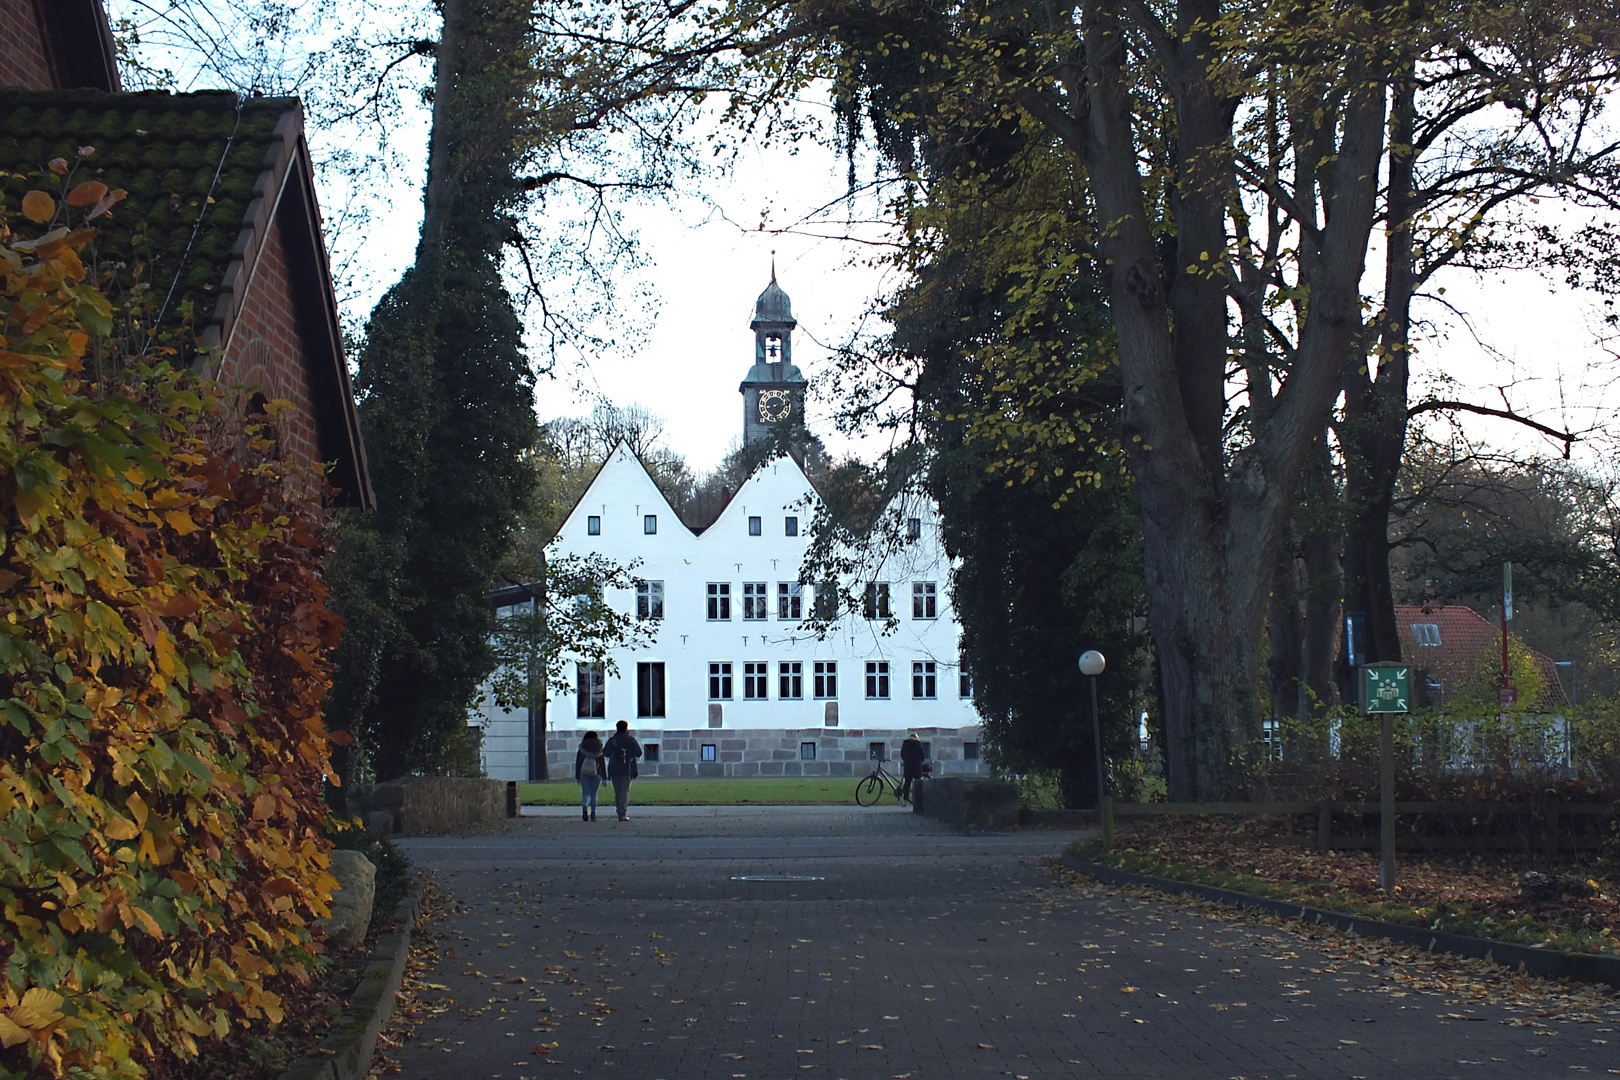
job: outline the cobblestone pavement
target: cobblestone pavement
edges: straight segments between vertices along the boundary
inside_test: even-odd
[[[407,1078],[550,1078],[585,1073],[649,1080],[929,1080],[960,1077],[1108,1077],[1176,1080],[1290,1078],[1531,1078],[1620,1073],[1620,1000],[1588,989],[1560,997],[1552,986],[1318,931],[1309,935],[1253,915],[1099,886],[1053,869],[1051,858],[1071,837],[1050,831],[962,837],[896,808],[632,808],[632,821],[586,824],[562,809],[523,819],[501,836],[405,841],[415,864],[433,873],[457,903],[438,926],[440,958],[431,978],[444,1005],[395,1056]]]

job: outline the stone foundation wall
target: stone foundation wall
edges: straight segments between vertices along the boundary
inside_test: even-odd
[[[912,729],[928,747],[935,775],[976,775],[986,772],[983,760],[964,759],[963,744],[979,742],[979,728],[850,729],[821,727],[797,729],[665,729],[638,727],[630,729],[645,749],[658,746],[658,761],[643,760],[639,767],[640,777],[855,777],[871,772],[870,744],[882,741],[893,772],[898,773],[900,745]],[[606,741],[613,728],[598,728],[548,733],[547,751],[553,778],[572,777],[576,750],[586,730],[597,730]],[[814,743],[814,759],[802,757],[802,743]],[[715,747],[713,761],[703,760],[703,746]]]
[[[367,787],[356,787],[348,795],[348,813],[362,817],[370,811],[385,811],[393,816],[393,831],[399,835],[420,836],[453,832],[469,825],[507,818],[506,784],[500,780],[478,778],[412,777]]]

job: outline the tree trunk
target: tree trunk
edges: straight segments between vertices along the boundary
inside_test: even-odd
[[[1304,596],[1305,588],[1300,560],[1292,544],[1282,545],[1275,561],[1268,624],[1267,682],[1270,717],[1279,719],[1301,715],[1305,710],[1305,665],[1308,655],[1305,627]]]
[[[1410,149],[1415,108],[1411,81],[1401,82],[1394,96],[1391,118],[1391,141],[1393,149],[1390,155],[1384,311],[1379,322],[1376,374],[1367,358],[1345,373],[1345,413],[1340,435],[1346,458],[1345,611],[1365,617],[1365,662],[1401,660],[1390,571],[1389,518],[1402,461],[1408,424],[1409,342],[1409,311],[1414,284],[1411,216],[1413,204],[1414,159]],[[1340,654],[1347,686],[1355,675],[1348,670],[1348,657]]]
[[[1084,85],[1071,91],[1088,102],[1080,140],[1099,220],[1110,224],[1098,239],[1124,383],[1123,433],[1143,515],[1145,570],[1164,695],[1167,767],[1172,800],[1216,800],[1241,794],[1245,786],[1244,753],[1260,730],[1259,643],[1274,575],[1274,564],[1305,463],[1339,388],[1341,367],[1360,329],[1360,281],[1377,192],[1384,133],[1384,97],[1368,61],[1351,67],[1337,155],[1327,167],[1323,201],[1327,211],[1305,279],[1310,296],[1287,381],[1248,445],[1229,455],[1207,428],[1208,382],[1224,378],[1227,344],[1224,290],[1217,288],[1218,319],[1205,292],[1179,279],[1206,277],[1196,269],[1206,252],[1178,249],[1174,284],[1167,290],[1144,197],[1119,4],[1104,0],[1084,9]],[[1169,88],[1173,99],[1182,176],[1198,176],[1225,159],[1232,121],[1204,74],[1211,44],[1200,30],[1177,37],[1177,73]],[[1199,185],[1201,199],[1182,193],[1174,207],[1178,244],[1225,234],[1225,193]],[[1211,16],[1209,4],[1179,4],[1177,21],[1188,28]]]
[[[424,252],[435,256],[443,238],[444,220],[450,193],[451,163],[456,142],[453,118],[456,79],[461,60],[460,47],[462,32],[463,0],[442,0],[442,30],[435,49],[436,65],[432,122],[429,145],[428,176],[424,194],[424,219],[417,260],[420,264]]]

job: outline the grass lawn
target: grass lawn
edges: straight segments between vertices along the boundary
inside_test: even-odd
[[[635,805],[853,805],[857,777],[831,778],[755,778],[673,779],[644,778],[634,781],[631,798]],[[579,805],[580,786],[571,779],[520,784],[521,801],[527,805]],[[612,802],[612,786],[604,779],[599,797],[606,805]]]

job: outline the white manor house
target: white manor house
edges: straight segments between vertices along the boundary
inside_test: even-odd
[[[800,464],[787,454],[766,462],[747,479],[710,526],[696,531],[683,524],[636,455],[622,444],[613,450],[547,550],[552,558],[595,552],[621,565],[636,565],[637,588],[609,592],[606,601],[652,624],[650,643],[614,652],[614,672],[577,662],[574,694],[550,700],[542,718],[485,704],[470,720],[483,728],[483,761],[488,776],[508,780],[571,777],[577,743],[588,729],[605,735],[625,719],[646,750],[640,773],[645,776],[864,776],[874,755],[897,759],[901,740],[915,730],[939,773],[980,772],[978,719],[958,657],[960,629],[949,602],[950,569],[932,500],[913,495],[899,508],[900,539],[852,585],[865,602],[819,636],[804,623],[815,607],[815,588],[798,583],[820,497]],[[754,443],[801,410],[806,381],[791,361],[792,317],[789,302],[774,278],[754,307],[755,362],[743,384],[745,442]],[[495,608],[530,603],[522,588],[496,592]]]

